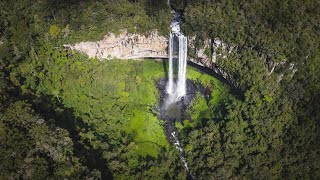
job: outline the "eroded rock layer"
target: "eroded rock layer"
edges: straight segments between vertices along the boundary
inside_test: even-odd
[[[101,40],[96,42],[82,42],[72,45],[65,45],[73,50],[77,50],[86,54],[91,58],[95,57],[99,59],[109,59],[113,58],[126,59],[151,58],[167,58],[167,47],[168,41],[166,37],[160,36],[155,30],[147,35],[132,34],[125,31],[118,35],[110,33]]]

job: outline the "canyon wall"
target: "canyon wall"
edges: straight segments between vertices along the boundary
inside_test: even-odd
[[[232,52],[233,48],[219,39],[217,38],[210,40],[208,39],[203,42],[204,44],[202,48],[199,48],[195,46],[195,37],[191,37],[188,39],[189,45],[189,49],[196,53],[191,57],[188,60],[201,66],[206,67],[212,70],[216,73],[220,75],[232,84],[235,85],[235,83],[231,77],[221,68],[216,65],[217,60],[218,58],[222,60],[228,57],[228,55]]]
[[[155,30],[147,35],[131,34],[124,31],[118,35],[111,33],[105,36],[102,40],[94,42],[89,41],[85,42],[82,42],[71,45],[70,44],[64,45],[67,48],[87,54],[91,58],[95,57],[99,59],[110,59],[114,58],[121,59],[128,59],[151,58],[168,58],[167,50],[168,46],[168,38],[161,36]],[[188,60],[203,66],[211,68],[214,66],[218,55],[226,59],[226,53],[227,45],[218,39],[215,39],[211,45],[209,40],[205,42],[204,48],[197,49],[194,45],[195,37],[190,37],[188,44],[188,48],[194,48],[196,53],[196,58],[189,58]],[[206,54],[204,50],[208,48],[212,48],[213,53],[211,57]]]
[[[153,31],[147,35],[131,34],[124,31],[118,35],[111,33],[105,36],[102,40],[94,42],[86,41],[88,42],[82,42],[72,45],[64,45],[65,47],[87,54],[91,58],[95,57],[99,59],[110,59],[114,58],[123,59],[130,59],[153,58],[167,58],[167,50],[168,42],[167,38],[159,35],[157,31]]]

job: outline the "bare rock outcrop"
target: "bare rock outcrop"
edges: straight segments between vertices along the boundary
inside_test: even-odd
[[[154,58],[167,58],[167,50],[168,42],[167,38],[159,35],[157,31],[153,31],[147,35],[132,34],[125,31],[118,35],[110,33],[101,40],[96,42],[82,42],[72,45],[65,45],[65,46],[77,51],[82,52],[86,54],[91,58],[95,57],[99,59],[109,59],[113,58],[124,59]]]
[[[190,57],[188,60],[201,66],[206,67],[212,70],[216,73],[220,75],[230,83],[235,86],[236,86],[235,82],[226,71],[216,65],[217,59],[218,58],[224,59],[227,58],[234,48],[230,46],[221,40],[217,38],[212,40],[206,39],[202,48],[199,48],[195,47],[195,37],[191,37],[190,39],[189,37],[189,42],[188,46],[191,48],[195,49],[195,57],[193,58]],[[209,55],[208,52],[213,54]],[[206,50],[208,50],[207,52],[206,54]]]

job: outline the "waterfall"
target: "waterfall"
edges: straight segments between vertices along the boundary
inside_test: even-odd
[[[187,56],[187,39],[184,35],[180,35],[179,38],[179,69],[178,76],[177,89],[178,97],[183,97],[186,93],[186,74]]]
[[[172,58],[173,52],[173,38],[171,33],[170,32],[169,43],[169,67],[168,78],[167,93],[171,95],[172,93],[173,95],[173,82],[174,84],[173,80],[174,76],[173,78],[173,56]]]
[[[179,101],[182,96],[186,95],[186,76],[187,54],[187,37],[185,37],[182,33],[180,29],[181,20],[180,19],[179,14],[175,14],[174,18],[171,25],[171,30],[169,40],[169,46],[168,50],[169,58],[169,70],[168,75],[167,92],[171,98],[172,102]],[[175,83],[174,79],[175,79],[173,70],[174,51],[174,45],[175,45],[178,44],[178,73],[177,82]],[[178,43],[175,43],[176,39],[178,39]]]

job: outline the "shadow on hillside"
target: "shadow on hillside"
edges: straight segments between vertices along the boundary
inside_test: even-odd
[[[168,72],[167,65],[168,67],[167,63],[168,65],[167,60],[168,59],[162,59],[163,70],[165,75],[165,78],[168,79]]]
[[[31,104],[36,113],[41,115],[46,121],[51,123],[52,118],[56,126],[67,130],[73,142],[73,152],[76,157],[80,159],[80,163],[88,168],[91,172],[95,169],[101,171],[101,179],[108,179],[112,180],[113,178],[112,174],[107,166],[107,161],[101,157],[103,152],[101,149],[95,150],[88,142],[85,145],[80,143],[80,138],[78,130],[77,132],[77,127],[88,129],[92,129],[81,121],[81,119],[76,117],[72,109],[65,108],[60,102],[52,102],[53,97],[44,95],[40,98],[30,95],[21,95],[21,90],[15,87],[11,82],[7,81],[7,88],[6,90],[10,98],[10,100],[3,104],[5,106],[15,101],[21,100],[26,101]],[[97,137],[102,140],[106,141],[104,137]],[[60,113],[54,109],[61,109]],[[80,174],[84,177],[89,174]]]
[[[147,0],[146,3],[145,10],[149,16],[156,16],[157,14],[164,13],[169,13],[170,11],[169,7],[168,6],[167,1],[159,0]]]
[[[60,103],[52,103],[51,97],[42,96],[42,98],[36,102],[34,102],[34,98],[27,97],[33,105],[35,110],[46,120],[54,119],[55,125],[62,128],[66,129],[69,133],[74,145],[74,155],[79,158],[81,163],[88,168],[91,172],[95,169],[101,171],[101,179],[114,179],[107,165],[107,161],[104,159],[102,157],[103,150],[99,149],[93,149],[92,145],[88,142],[83,143],[85,144],[80,143],[81,139],[77,128],[83,128],[88,130],[93,129],[86,124],[85,125],[81,119],[76,117],[72,109],[66,108]],[[106,141],[104,137],[96,137],[99,139]],[[58,108],[62,110],[58,112],[57,110],[53,110]]]
[[[196,68],[198,70],[203,73],[205,73],[215,78],[231,87],[231,93],[234,95],[236,95],[240,97],[241,95],[241,91],[231,83],[223,77],[212,70],[212,69],[205,67],[199,65],[190,61],[188,61],[187,64],[192,67]]]

